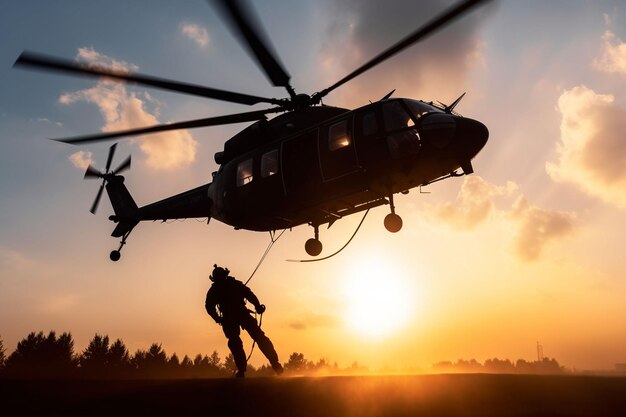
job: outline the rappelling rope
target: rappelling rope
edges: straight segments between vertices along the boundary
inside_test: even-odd
[[[354,233],[346,243],[346,244],[339,249],[339,250],[332,254],[322,258],[314,259],[295,260],[289,259],[286,261],[291,262],[299,262],[301,263],[322,261],[330,258],[336,255],[346,248],[356,235],[363,223],[370,209],[367,209],[364,214]]]
[[[283,234],[287,230],[285,229],[274,239],[275,234],[270,231],[270,242],[264,253],[250,276],[245,283],[246,287],[250,281],[253,277],[261,265],[273,246]],[[253,340],[253,344],[251,348],[250,352],[246,360],[247,363],[253,354],[256,344],[256,340]],[[258,325],[261,329],[262,323],[263,313],[259,314]],[[255,311],[255,319],[257,318],[257,314]]]
[[[246,360],[247,363],[250,359],[254,351],[256,345],[256,341],[254,340],[253,339],[253,344],[251,348],[250,352]],[[260,329],[262,325],[263,314],[262,312],[259,316],[258,325]],[[256,312],[255,311],[255,320],[257,316]]]
[[[273,234],[270,231],[270,242],[264,253],[255,268],[252,273],[248,279],[245,283],[246,286],[255,274],[270,251],[272,247],[278,240],[283,234],[286,230],[285,228],[275,239]]]

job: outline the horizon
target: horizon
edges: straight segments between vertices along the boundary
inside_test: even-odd
[[[134,372],[143,371],[141,362],[145,355],[150,355],[163,366],[170,365],[176,357],[175,364],[181,371],[186,359],[195,367],[200,366],[203,359],[208,358],[220,370],[227,370],[234,365],[232,353],[222,354],[215,349],[211,352],[188,353],[170,352],[160,343],[154,342],[144,349],[139,348],[134,351],[128,349],[121,338],[111,338],[107,335],[96,333],[84,350],[75,346],[71,332],[64,332],[58,335],[53,329],[47,335],[43,331],[30,333],[22,338],[13,351],[8,351],[4,345],[0,334],[0,376],[6,370],[8,375],[25,377],[19,373],[28,370],[28,364],[35,369],[43,365],[40,358],[45,357],[51,366],[58,362],[69,360],[74,364],[70,366],[78,370],[88,367],[91,372],[96,370],[93,366],[108,368],[112,371],[117,370],[105,358],[105,352],[111,352],[113,345],[118,345],[126,349],[128,364]],[[289,374],[304,375],[404,375],[462,373],[500,373],[545,374],[584,373],[593,371],[623,373],[617,366],[611,370],[583,370],[562,366],[556,358],[541,356],[542,352],[538,350],[538,356],[535,360],[501,358],[493,357],[480,362],[473,358],[468,359],[442,360],[425,367],[396,368],[385,365],[381,368],[372,368],[355,360],[348,364],[341,364],[327,357],[312,359],[302,352],[292,352],[282,364]],[[250,363],[254,377],[260,370],[273,372],[268,363],[258,364]],[[51,368],[39,376],[59,376]],[[50,340],[59,344],[60,349],[51,350]],[[252,356],[254,350],[246,353]],[[90,365],[83,360],[92,361]],[[169,371],[164,367],[162,371]]]

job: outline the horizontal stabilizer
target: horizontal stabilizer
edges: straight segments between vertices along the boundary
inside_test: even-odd
[[[111,235],[113,237],[122,237],[126,234],[130,232],[139,222],[139,220],[129,220],[127,221],[123,221],[119,222],[113,231]]]

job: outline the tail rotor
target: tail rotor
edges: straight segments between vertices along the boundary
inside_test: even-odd
[[[105,168],[103,172],[97,170],[93,165],[89,165],[84,175],[84,179],[95,179],[102,178],[102,182],[95,199],[90,209],[91,214],[95,214],[99,205],[106,183],[109,180],[114,176],[130,168],[131,164],[131,158],[130,154],[115,170],[110,171],[111,164],[117,147],[117,142],[110,147]]]

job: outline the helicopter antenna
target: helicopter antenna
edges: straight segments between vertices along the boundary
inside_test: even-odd
[[[453,110],[459,103],[464,97],[467,93],[465,91],[461,96],[457,98],[454,102],[449,105],[445,105],[445,104],[441,102],[437,102],[442,106],[443,106],[442,110],[443,110],[447,113],[453,113]]]
[[[394,89],[391,91],[378,101],[382,101],[387,99],[391,97],[392,95],[396,90],[397,89]]]

